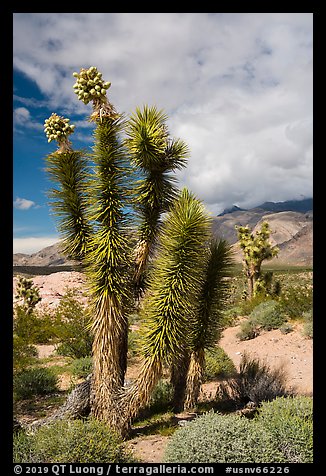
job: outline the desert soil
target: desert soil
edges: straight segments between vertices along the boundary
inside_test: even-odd
[[[225,329],[220,340],[220,345],[238,367],[242,356],[245,352],[251,356],[264,360],[272,367],[282,366],[286,372],[288,387],[293,389],[299,394],[313,395],[313,341],[302,336],[302,329],[299,324],[295,326],[293,331],[287,334],[283,334],[278,330],[265,332],[254,339],[240,342],[236,335],[239,331],[240,323],[236,326]],[[37,276],[32,280],[39,288],[42,299],[41,305],[48,304],[51,308],[59,303],[60,299],[68,287],[76,289],[81,299],[84,299],[82,290],[85,283],[85,277],[80,272],[60,272],[45,276]],[[158,435],[145,436],[141,435],[126,442],[135,455],[143,462],[152,463],[162,462],[163,453],[169,437]],[[202,385],[202,398],[215,394],[218,382],[212,382]],[[53,346],[39,346],[39,357],[46,357],[51,355],[54,350]],[[188,419],[192,415],[180,414],[177,419]],[[136,369],[129,369],[129,376],[132,377]],[[17,280],[14,277],[14,294]],[[63,379],[62,384],[64,389],[65,383]]]

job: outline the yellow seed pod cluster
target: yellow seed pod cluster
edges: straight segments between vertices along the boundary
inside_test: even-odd
[[[75,125],[69,125],[70,119],[59,116],[55,113],[52,113],[50,117],[45,120],[44,127],[44,131],[48,139],[48,143],[54,140],[61,142],[66,141],[69,134],[73,133]]]
[[[111,82],[104,82],[102,79],[102,73],[99,72],[95,66],[92,66],[88,69],[81,68],[80,73],[74,72],[73,75],[76,79],[76,82],[73,86],[74,90],[77,95],[79,100],[83,101],[86,104],[93,100],[96,100],[106,102],[106,93],[107,89],[111,86]]]

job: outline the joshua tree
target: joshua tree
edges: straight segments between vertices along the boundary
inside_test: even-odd
[[[255,295],[257,285],[261,279],[261,265],[264,260],[268,260],[276,256],[277,256],[279,249],[275,246],[273,246],[269,240],[270,234],[271,233],[268,222],[264,221],[261,225],[261,227],[254,235],[248,226],[236,226],[241,249],[243,250],[244,259],[243,259],[245,275],[247,276],[249,299]]]
[[[185,189],[179,193],[171,173],[184,166],[189,152],[185,143],[178,139],[170,139],[165,114],[154,107],[137,109],[128,121],[118,114],[106,96],[110,83],[102,81],[102,76],[94,66],[74,74],[76,81],[74,88],[78,98],[86,104],[92,101],[93,111],[89,119],[95,123],[93,154],[73,150],[68,139],[74,128],[67,119],[54,114],[44,123],[49,142],[55,139],[60,147],[46,158],[48,172],[56,187],[51,190],[52,208],[59,219],[59,229],[63,238],[62,246],[65,254],[83,262],[88,280],[93,336],[93,371],[91,383],[91,412],[97,418],[105,421],[122,434],[126,434],[131,419],[143,405],[148,403],[151,393],[161,375],[163,365],[179,362],[182,356],[198,350],[194,345],[197,331],[209,321],[209,325],[214,327],[210,318],[201,314],[202,324],[198,323],[198,303],[205,287],[205,271],[209,277],[207,254],[207,245],[211,237],[210,219],[198,199]],[[138,379],[130,388],[123,387],[127,361],[128,315],[135,304],[134,297],[143,294],[145,273],[154,243],[156,247],[141,313],[145,323],[143,345],[143,361]],[[135,250],[131,246],[130,227],[138,224],[138,242]],[[217,264],[217,274],[223,274],[227,259],[227,252],[223,252],[220,244],[221,263]],[[214,294],[216,286],[223,285],[221,278],[214,278]],[[210,316],[216,315],[216,305],[210,304]],[[127,138],[121,139],[124,131]],[[164,212],[168,215],[161,219]]]
[[[39,293],[39,289],[33,284],[33,280],[20,276],[17,283],[16,294],[15,299],[23,299],[23,308],[27,314],[31,314],[36,306],[41,300],[40,294]]]

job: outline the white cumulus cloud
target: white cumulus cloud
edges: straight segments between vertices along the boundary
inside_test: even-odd
[[[36,203],[34,201],[23,198],[18,197],[13,201],[14,208],[21,210],[27,210],[33,207],[37,207]]]
[[[76,113],[88,115],[92,109],[78,102],[72,88],[74,81],[72,73],[82,67],[97,66],[106,81],[113,82],[108,95],[117,109],[128,114],[144,104],[155,105],[168,113],[170,132],[188,143],[192,152],[187,169],[179,173],[180,183],[189,187],[216,213],[229,205],[253,206],[265,200],[275,201],[312,196],[312,75],[312,63],[313,13],[25,13],[14,13],[14,67],[35,82],[50,104],[60,113]],[[19,121],[27,121],[28,111],[25,107],[15,111]]]
[[[43,125],[37,122],[32,118],[29,110],[25,107],[18,107],[14,109],[13,117],[14,121],[14,127],[21,126],[31,129],[38,130],[43,130]]]
[[[31,254],[39,251],[46,247],[54,244],[59,241],[57,236],[41,236],[35,237],[32,236],[28,237],[13,238],[13,253],[20,253]]]

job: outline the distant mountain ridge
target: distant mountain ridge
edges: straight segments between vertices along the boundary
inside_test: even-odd
[[[237,242],[238,238],[235,226],[240,225],[244,226],[248,225],[254,232],[258,229],[263,221],[268,221],[271,231],[271,242],[279,247],[279,252],[278,257],[273,259],[273,262],[292,265],[308,266],[312,266],[313,262],[313,220],[312,199],[306,199],[304,200],[273,203],[275,202],[266,202],[258,207],[247,210],[238,210],[233,207],[229,213],[223,213],[218,216],[213,218],[213,232],[215,236],[225,239],[234,247],[236,261],[241,263],[242,257],[242,253]]]
[[[313,198],[306,198],[308,199],[296,200],[290,200],[282,202],[273,202],[267,201],[262,204],[252,208],[248,209],[241,208],[235,205],[231,207],[226,209],[221,213],[217,216],[222,216],[226,214],[235,212],[240,211],[248,211],[256,209],[261,209],[267,211],[279,212],[286,211],[295,211],[305,213],[313,210]]]
[[[69,265],[76,264],[76,262],[68,259],[64,256],[60,250],[60,244],[59,242],[44,248],[37,252],[32,254],[17,253],[13,254],[13,266],[54,266]]]
[[[214,236],[225,239],[234,247],[236,261],[241,263],[242,257],[241,251],[237,243],[236,225],[247,225],[255,231],[264,220],[268,221],[271,229],[271,241],[278,246],[280,250],[278,258],[273,259],[277,263],[305,266],[312,266],[313,260],[313,225],[312,198],[298,201],[293,200],[285,202],[266,202],[258,207],[247,210],[234,206],[213,218],[212,229]],[[60,251],[59,242],[30,255],[21,253],[13,254],[13,266],[57,266],[75,264],[77,263],[67,259]]]

